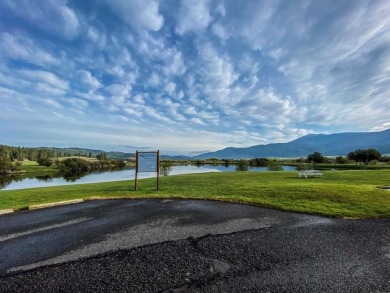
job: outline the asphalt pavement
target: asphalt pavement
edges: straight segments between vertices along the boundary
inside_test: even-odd
[[[390,219],[360,220],[334,219],[237,204],[208,201],[180,200],[117,200],[95,201],[31,211],[26,211],[0,216],[0,292],[232,292],[390,292]]]

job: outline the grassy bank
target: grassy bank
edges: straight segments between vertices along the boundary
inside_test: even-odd
[[[22,209],[30,205],[81,198],[185,198],[219,200],[271,207],[285,210],[340,217],[367,218],[390,217],[390,190],[383,190],[376,186],[390,186],[390,170],[372,171],[355,171],[324,171],[324,178],[314,178],[306,179],[298,177],[296,172],[242,172],[210,173],[170,176],[161,178],[159,191],[155,190],[155,179],[144,179],[139,181],[139,191],[134,191],[134,181],[127,181],[40,188],[9,191],[0,191],[0,209],[12,208],[17,209]]]
[[[25,171],[28,174],[37,175],[41,175],[52,174],[58,172],[58,168],[53,164],[53,165],[49,167],[45,166],[41,166],[35,161],[25,161],[22,163],[21,170]]]

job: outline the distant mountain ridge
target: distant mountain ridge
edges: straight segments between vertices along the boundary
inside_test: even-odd
[[[218,151],[205,153],[192,158],[199,159],[215,158],[220,159],[237,159],[244,158],[267,157],[305,157],[314,152],[319,152],[327,156],[345,155],[359,148],[363,149],[372,148],[379,150],[383,154],[390,153],[390,129],[379,132],[354,132],[330,134],[313,134],[307,135],[287,143],[275,143],[264,145],[257,145],[245,148],[237,148],[229,147]]]

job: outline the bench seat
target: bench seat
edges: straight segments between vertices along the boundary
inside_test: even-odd
[[[312,177],[322,177],[323,173],[319,172],[321,171],[315,170],[301,170],[299,173],[299,177],[300,177],[304,176],[305,178]]]

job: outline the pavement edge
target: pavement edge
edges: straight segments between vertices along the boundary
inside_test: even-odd
[[[64,205],[71,204],[80,203],[84,201],[84,199],[75,199],[73,200],[62,201],[56,202],[48,203],[32,205],[29,206],[22,210],[32,210],[46,208]],[[19,211],[18,209],[3,209],[5,210],[0,210],[0,215],[7,214]]]

